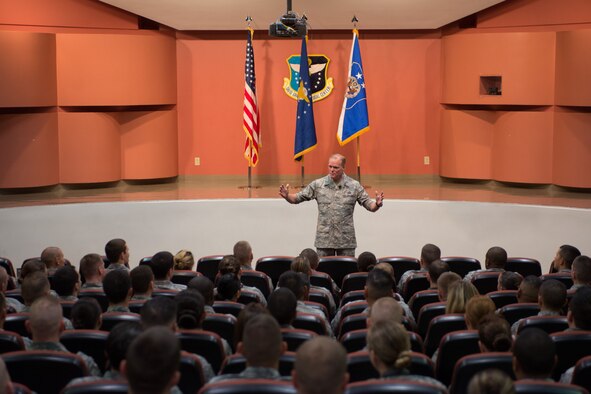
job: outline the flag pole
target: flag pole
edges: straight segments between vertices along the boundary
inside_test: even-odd
[[[357,179],[361,184],[361,175],[360,156],[360,138],[358,137],[356,138],[357,144],[356,143],[357,153],[357,175],[358,179]]]
[[[301,165],[301,183],[300,181],[301,188],[304,188],[304,181],[305,171],[304,160],[305,156],[302,156]]]

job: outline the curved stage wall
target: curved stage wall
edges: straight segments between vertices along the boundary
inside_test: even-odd
[[[136,266],[140,259],[162,250],[168,250],[174,253],[183,248],[192,250],[195,256],[231,253],[234,242],[245,239],[251,242],[255,258],[276,254],[295,255],[305,248],[313,246],[317,210],[314,202],[292,205],[278,199],[220,199],[214,200],[195,200],[72,204],[9,208],[0,209],[0,256],[9,257],[18,268],[24,259],[39,255],[44,247],[54,245],[62,247],[67,258],[77,265],[83,254],[94,252],[104,254],[104,245],[109,239],[119,237],[126,239],[130,248],[132,266]],[[357,254],[369,249],[379,257],[391,255],[419,256],[421,246],[428,242],[440,245],[444,256],[462,255],[478,258],[484,265],[484,256],[489,246],[503,246],[510,256],[537,258],[542,264],[545,273],[560,244],[574,244],[587,255],[591,230],[591,210],[586,209],[494,203],[409,200],[386,200],[383,209],[374,215],[358,205],[355,214],[358,243]]]

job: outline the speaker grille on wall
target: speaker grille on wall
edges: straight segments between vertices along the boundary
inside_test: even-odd
[[[160,25],[159,23],[144,17],[139,16],[138,19],[138,28],[142,30],[159,30]]]

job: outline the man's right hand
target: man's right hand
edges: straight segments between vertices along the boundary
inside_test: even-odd
[[[284,185],[282,184],[279,189],[279,195],[285,199],[287,200],[289,195],[289,184]]]

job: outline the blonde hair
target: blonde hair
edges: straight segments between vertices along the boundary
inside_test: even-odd
[[[174,270],[191,270],[194,265],[194,258],[192,252],[187,250],[180,250],[174,257]]]
[[[367,340],[367,345],[369,350],[374,352],[375,356],[386,366],[390,368],[393,367],[398,369],[408,367],[411,361],[410,352],[410,339],[407,331],[401,324],[390,320],[382,320],[374,323],[368,331]]]
[[[466,304],[468,300],[475,296],[479,294],[475,286],[468,282],[462,280],[452,284],[449,288],[446,304],[445,314],[456,313],[465,313],[466,308]]]
[[[468,300],[466,304],[465,318],[468,326],[472,329],[478,329],[478,326],[482,318],[495,311],[496,307],[493,301],[489,297],[482,295],[477,295]]]

